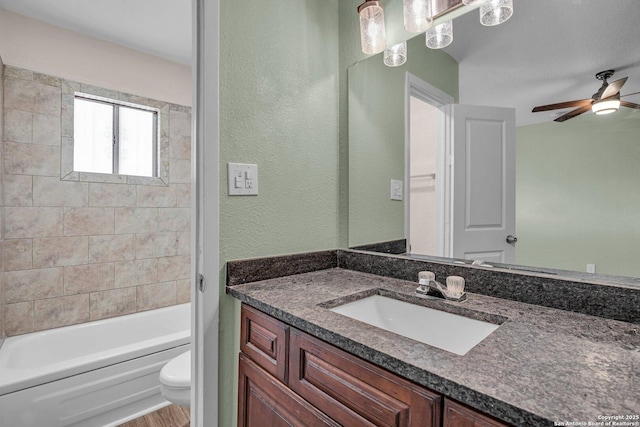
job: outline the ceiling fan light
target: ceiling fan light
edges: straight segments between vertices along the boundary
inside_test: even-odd
[[[386,46],[386,39],[383,9],[379,1],[366,1],[357,7],[360,21],[360,30],[362,49],[363,53],[368,54],[376,54],[383,51]]]
[[[453,39],[453,28],[452,21],[450,20],[443,23],[433,27],[429,28],[426,33],[426,46],[432,49],[440,49],[445,47],[452,43]]]
[[[493,26],[498,25],[508,20],[513,15],[513,0],[493,0],[483,3],[480,7],[480,21],[482,25],[489,26]]]
[[[396,67],[402,65],[406,62],[407,58],[407,47],[406,40],[385,50],[384,53],[383,60],[384,64],[390,67]]]
[[[431,1],[427,0],[403,0],[403,5],[404,27],[407,32],[416,33],[421,33],[426,31],[432,21],[431,14]]]
[[[610,114],[618,110],[620,106],[620,99],[614,99],[612,100],[606,100],[602,101],[594,102],[592,106],[592,111],[597,115],[603,115]]]

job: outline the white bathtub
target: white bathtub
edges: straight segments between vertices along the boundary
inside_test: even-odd
[[[114,426],[169,404],[161,395],[158,377],[160,369],[167,361],[189,349],[190,337],[190,303],[19,336],[6,338],[0,349],[0,427]]]

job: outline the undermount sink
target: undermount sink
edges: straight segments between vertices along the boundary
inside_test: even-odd
[[[463,355],[497,329],[499,325],[470,318],[378,295],[375,295],[341,305],[329,310],[357,320],[459,355]]]

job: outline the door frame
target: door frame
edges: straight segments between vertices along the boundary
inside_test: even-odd
[[[410,253],[410,148],[410,101],[412,96],[417,98],[437,108],[438,112],[437,116],[436,175],[435,183],[436,187],[436,254],[431,255],[446,256],[449,246],[449,227],[450,201],[449,197],[450,189],[450,162],[446,162],[450,157],[451,133],[451,123],[448,105],[453,104],[455,98],[407,71],[405,77],[405,120],[404,124],[405,130],[405,161],[404,180],[405,184],[404,199],[404,233],[406,240],[406,252]]]

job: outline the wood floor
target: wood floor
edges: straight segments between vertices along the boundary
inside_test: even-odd
[[[176,405],[171,405],[121,425],[118,427],[190,427],[190,416],[189,409]]]

